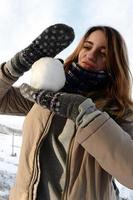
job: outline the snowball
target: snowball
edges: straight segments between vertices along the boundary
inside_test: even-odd
[[[63,65],[60,60],[49,57],[44,57],[40,59],[33,64],[31,70],[31,76],[30,85],[35,88],[38,89],[42,89],[52,91],[57,91],[61,89],[64,85],[66,80],[65,75],[64,69]]]

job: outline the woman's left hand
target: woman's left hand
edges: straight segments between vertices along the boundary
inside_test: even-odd
[[[55,113],[67,118],[72,119],[75,123],[78,117],[79,121],[81,121],[81,119],[84,115],[89,114],[97,110],[94,103],[93,103],[91,99],[78,94],[73,94],[61,92],[55,92],[43,90],[39,90],[34,88],[29,85],[24,83],[20,87],[20,91],[23,96],[29,100],[38,104],[45,108],[47,108],[51,111],[54,111]],[[86,103],[82,103],[86,101]]]

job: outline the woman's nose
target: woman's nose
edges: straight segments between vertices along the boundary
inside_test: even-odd
[[[86,55],[88,60],[90,60],[95,61],[96,59],[96,55],[95,51],[91,50],[92,51],[88,51]]]

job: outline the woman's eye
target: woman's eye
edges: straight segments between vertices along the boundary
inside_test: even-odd
[[[88,46],[84,45],[83,48],[89,50],[91,49],[91,46]]]
[[[99,52],[99,55],[103,57],[106,57],[106,53],[104,52]]]

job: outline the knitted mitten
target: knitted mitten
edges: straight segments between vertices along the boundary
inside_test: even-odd
[[[57,114],[64,117],[71,119],[75,122],[76,122],[76,119],[81,123],[83,117],[85,112],[86,113],[89,114],[97,110],[94,103],[93,103],[91,99],[87,99],[87,98],[81,95],[76,94],[72,94],[60,92],[55,93],[55,92],[43,90],[38,90],[32,87],[27,84],[22,84],[20,88],[20,91],[23,96],[29,100],[36,103],[45,108],[47,108],[51,111],[53,111]],[[86,111],[85,109],[84,113],[82,108],[79,115],[79,106],[86,100],[88,101]],[[100,113],[98,111],[93,117]]]
[[[74,32],[72,28],[71,27],[64,24],[56,24],[49,27],[42,32],[29,46],[20,52],[15,55],[11,60],[11,64],[9,66],[8,64],[8,69],[7,69],[10,74],[17,77],[21,75],[26,71],[30,69],[33,63],[42,57],[54,57],[64,49],[73,41],[74,37]]]

